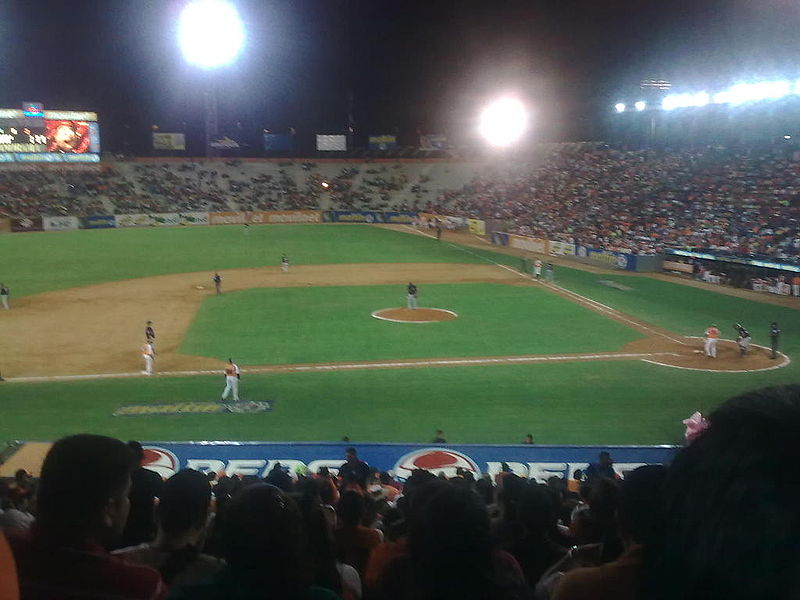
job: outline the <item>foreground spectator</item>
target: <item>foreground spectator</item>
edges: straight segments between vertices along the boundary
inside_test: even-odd
[[[211,498],[211,487],[206,475],[194,470],[184,469],[168,479],[164,484],[157,510],[158,534],[155,542],[123,549],[114,553],[130,562],[147,565],[159,570],[165,583],[169,585],[184,585],[204,582],[225,567],[221,560],[200,552],[205,537]]]
[[[142,466],[144,459],[144,452],[140,443],[136,441],[129,441],[128,445],[131,449],[134,456],[136,467],[131,475],[130,510],[127,522],[120,541],[120,546],[123,547],[136,545],[153,540],[156,534],[155,513],[155,501],[160,495],[163,483],[160,475]]]
[[[658,465],[649,465],[638,468],[628,475],[621,486],[621,499],[618,514],[619,531],[625,550],[621,556],[613,561],[598,567],[579,568],[566,573],[560,580],[555,589],[553,600],[637,600],[641,594],[641,566],[644,549],[652,542],[654,528],[660,520],[660,496],[666,473],[665,467]]]
[[[346,461],[339,469],[339,474],[344,488],[355,486],[366,489],[367,480],[370,474],[370,469],[368,464],[358,458],[356,448],[350,447],[345,450],[345,457]]]
[[[343,563],[352,565],[358,572],[362,578],[372,549],[382,542],[382,537],[380,531],[361,525],[366,509],[364,497],[357,491],[349,490],[342,495],[337,506],[337,513],[340,523],[335,533],[335,537],[338,557]]]
[[[411,526],[409,554],[398,557],[388,564],[378,583],[380,597],[386,600],[486,600],[521,599],[527,596],[520,567],[509,554],[493,548],[490,537],[490,528],[486,507],[476,493],[462,486],[436,481],[427,485],[437,486],[433,494],[420,509],[420,514],[416,515]]]
[[[800,454],[800,385],[756,391],[729,400],[709,416],[710,426],[675,458],[668,475],[663,497],[665,513],[659,533],[646,553],[645,598],[659,600],[740,600],[800,597],[800,505],[798,499],[800,480],[797,458]]]
[[[223,531],[226,568],[206,584],[176,588],[170,598],[192,600],[244,600],[268,598],[279,600],[335,600],[339,597],[332,591],[311,585],[311,569],[306,559],[303,520],[297,505],[279,489],[271,485],[260,483],[247,487],[227,508]]]
[[[49,600],[82,598],[159,599],[166,597],[166,589],[159,574],[149,567],[129,564],[108,554],[107,550],[120,536],[129,512],[130,475],[135,462],[131,450],[121,441],[102,436],[83,434],[63,438],[52,446],[43,463],[37,495],[37,519],[30,537],[11,540],[17,564],[22,599]]]

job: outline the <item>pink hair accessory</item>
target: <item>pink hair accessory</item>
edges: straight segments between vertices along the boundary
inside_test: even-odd
[[[685,437],[686,442],[690,443],[702,434],[710,425],[709,421],[698,411],[697,411],[688,418],[681,422],[686,426]]]

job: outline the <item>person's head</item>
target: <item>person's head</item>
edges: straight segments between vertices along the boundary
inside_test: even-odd
[[[144,459],[144,451],[142,445],[137,441],[130,440],[127,444],[129,448],[130,448],[134,458],[135,464],[137,466],[141,465]]]
[[[361,494],[354,490],[348,490],[342,494],[336,508],[338,516],[344,526],[353,527],[359,525],[366,511],[366,507],[364,498]]]
[[[211,497],[211,488],[207,476],[197,471],[189,469],[184,469],[167,479],[162,490],[157,510],[157,514],[160,531],[167,537],[189,536],[199,537],[204,533],[208,518],[208,514]]]
[[[379,476],[379,480],[381,484],[385,485],[389,485],[393,483],[393,480],[391,476],[388,472],[382,471],[384,472],[380,472]]]
[[[524,530],[528,538],[532,540],[541,540],[556,526],[557,516],[552,494],[544,485],[532,483],[523,488],[519,496],[517,511],[519,522],[524,525]]]
[[[609,466],[613,464],[613,461],[609,452],[605,451],[601,451],[598,456],[598,461],[601,466]]]
[[[741,600],[748,598],[800,597],[800,580],[796,577],[800,567],[800,505],[797,501],[800,478],[797,464],[800,448],[800,385],[758,390],[730,399],[709,415],[709,427],[689,445],[679,452],[670,466],[663,492],[664,508],[662,523],[646,561],[648,589],[652,598],[688,600],[718,598]]]
[[[125,525],[130,505],[128,497],[131,483],[130,475],[135,461],[130,447],[118,440],[103,436],[88,434],[80,434],[62,438],[53,445],[45,458],[41,471],[37,501],[37,529],[42,536],[59,543],[80,544],[90,541],[97,543],[108,544],[118,537]],[[84,476],[80,476],[87,468],[91,471]]]
[[[15,482],[19,484],[27,484],[30,478],[30,474],[24,469],[19,469],[15,471],[14,478]]]
[[[511,472],[511,469],[509,465],[505,462],[501,462],[501,472],[506,473],[507,473]]]
[[[357,453],[356,449],[353,447],[348,447],[345,451],[345,459],[349,462],[354,462],[358,460]]]
[[[233,362],[232,358],[228,358],[227,362],[232,365],[233,363]]]
[[[247,578],[271,586],[277,597],[282,590],[303,588],[303,576],[303,566],[304,532],[301,514],[294,501],[279,489],[272,485],[260,483],[248,487],[228,505],[223,526],[224,554],[230,568],[242,578]]]
[[[148,320],[147,323],[148,326],[151,326],[152,325],[152,321]]]
[[[576,469],[573,474],[573,479],[575,480],[582,481],[584,476],[583,475],[583,471],[580,469]]]
[[[661,521],[661,495],[664,482],[666,478],[666,468],[661,465],[647,465],[638,468],[629,473],[622,482],[618,514],[620,536],[625,543],[647,544],[652,540],[654,527]]]
[[[445,435],[444,434],[443,430],[439,429],[437,429],[435,433],[435,437],[440,438],[441,438]]]
[[[533,438],[532,434],[529,433],[525,435],[524,443],[529,444],[533,444]]]
[[[776,328],[778,327],[778,323],[776,322],[772,322],[771,325],[771,327]],[[1,283],[0,285],[2,285]]]

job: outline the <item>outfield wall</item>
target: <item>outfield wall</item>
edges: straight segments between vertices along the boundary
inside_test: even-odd
[[[367,443],[362,444],[306,442],[286,443],[213,441],[209,442],[145,442],[144,466],[167,478],[184,467],[206,472],[223,472],[228,475],[250,475],[264,477],[278,461],[294,473],[313,472],[324,466],[335,472],[344,462],[345,450],[350,446],[356,447],[360,458],[381,471],[390,471],[400,480],[406,479],[414,469],[425,469],[437,474],[443,471],[448,477],[456,476],[456,468],[471,471],[477,476],[483,473],[494,475],[500,472],[505,462],[516,475],[541,481],[554,476],[565,478],[571,476],[576,469],[585,469],[589,463],[597,460],[599,452],[608,450],[614,459],[616,471],[621,475],[644,464],[664,464],[671,461],[678,449],[674,446],[550,446],[528,445],[453,445],[389,444]],[[25,468],[37,475],[49,444],[24,442],[4,466],[9,468]]]

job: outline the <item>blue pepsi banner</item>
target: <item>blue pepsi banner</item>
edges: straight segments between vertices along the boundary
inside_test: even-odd
[[[340,222],[363,223],[383,223],[383,213],[376,211],[325,211],[323,219],[327,222]]]
[[[550,446],[528,445],[453,445],[441,446],[397,444],[217,442],[149,442],[144,444],[145,452],[144,466],[166,478],[183,468],[234,475],[264,477],[278,462],[294,473],[315,472],[321,467],[327,467],[335,473],[343,463],[346,448],[354,445],[360,459],[381,471],[387,471],[403,482],[416,468],[451,477],[460,469],[473,472],[477,476],[483,473],[493,475],[501,471],[501,464],[505,462],[516,475],[543,481],[552,476],[567,478],[577,469],[585,469],[589,463],[597,461],[599,452],[608,451],[614,461],[614,467],[620,475],[645,464],[662,464],[670,462],[677,450],[675,446]]]
[[[417,216],[418,212],[402,211],[384,211],[383,214],[384,223],[407,224],[411,224]]]
[[[576,247],[575,256],[582,258],[588,258],[590,261],[608,266],[614,268],[632,271],[637,271],[637,255],[627,253],[604,250],[579,245]]]
[[[116,221],[114,215],[95,215],[91,216],[80,217],[80,227],[85,229],[104,228],[112,228],[116,227]]]

